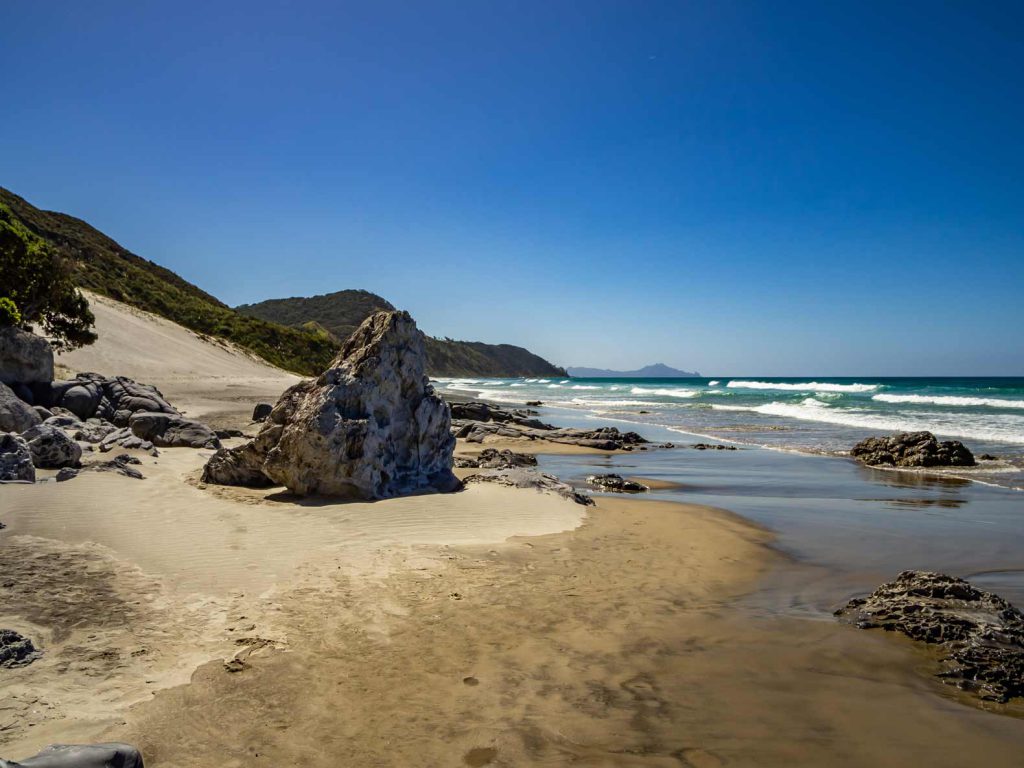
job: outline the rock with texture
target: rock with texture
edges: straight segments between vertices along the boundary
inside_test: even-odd
[[[219,449],[221,445],[214,431],[204,424],[181,416],[167,413],[141,411],[133,413],[129,419],[129,427],[132,433],[143,441],[149,441],[154,445],[162,447],[183,447]],[[143,447],[140,445],[127,445],[122,441],[123,447]]]
[[[854,599],[835,614],[863,629],[880,628],[901,633],[915,640],[942,647],[941,671],[937,675],[945,681],[984,699],[1004,702],[1015,697],[1024,697],[1024,614],[1001,597],[979,589],[964,580],[937,573],[918,571],[904,571],[894,581],[882,585],[867,597]]]
[[[75,440],[70,437],[62,430],[54,426],[46,424],[40,424],[22,433],[22,437],[27,441],[32,457],[33,464],[38,468],[48,468],[77,467],[80,463],[82,449]]]
[[[541,492],[555,493],[564,498],[585,506],[594,505],[594,501],[589,495],[578,491],[570,485],[561,481],[555,476],[543,473],[535,469],[518,467],[514,468],[489,470],[466,478],[465,483],[477,483],[486,482],[518,488],[532,488]]]
[[[624,478],[620,475],[612,473],[606,474],[591,475],[587,477],[587,482],[597,486],[607,491],[625,493],[634,493],[648,491],[648,487],[638,482]]]
[[[31,383],[52,381],[54,374],[54,356],[52,347],[46,339],[16,327],[11,326],[0,329],[0,383]]]
[[[42,422],[38,413],[29,405],[18,397],[11,388],[0,382],[0,431],[20,433]]]
[[[938,441],[932,433],[925,431],[909,433],[900,433],[887,437],[874,437],[863,440],[856,444],[850,452],[853,457],[870,466],[917,467],[964,467],[975,466],[976,462],[971,452],[959,441]]]
[[[35,482],[36,476],[31,451],[26,440],[20,436],[12,433],[0,433],[0,482]]]
[[[254,440],[237,448],[218,451],[207,465],[202,478],[207,482],[225,484],[262,484],[268,481],[285,486],[295,494],[377,499],[428,491],[452,491],[460,486],[452,471],[454,443],[448,407],[435,393],[424,374],[424,338],[407,312],[390,311],[371,314],[346,342],[331,367],[317,379],[298,383],[283,394]]]
[[[37,650],[31,640],[11,629],[0,629],[0,667],[9,668],[26,665],[30,663],[40,656],[41,652]]]
[[[0,759],[0,768],[17,768],[23,766],[27,768],[144,768],[143,758],[140,751],[131,745],[120,743],[104,743],[87,745],[70,745],[60,744],[50,745],[36,755],[14,762],[10,762]]]
[[[258,403],[254,408],[252,416],[252,422],[261,422],[265,421],[273,409],[273,405],[269,403]]]
[[[491,448],[486,448],[475,457],[460,457],[455,459],[455,466],[459,468],[474,468],[499,469],[517,467],[535,466],[539,463],[534,455],[513,452],[507,449],[501,451]]]

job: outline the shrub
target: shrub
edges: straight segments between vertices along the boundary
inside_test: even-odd
[[[14,301],[8,297],[0,297],[0,327],[17,326],[22,323],[21,315]]]

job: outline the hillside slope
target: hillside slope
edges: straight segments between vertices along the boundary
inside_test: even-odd
[[[346,338],[366,316],[383,309],[394,309],[393,305],[378,295],[362,290],[345,290],[319,296],[276,299],[236,307],[236,311],[273,322],[294,326],[326,330],[340,340]],[[496,377],[532,376],[565,376],[565,371],[523,348],[514,345],[439,339],[427,336],[427,371],[432,376],[473,376]]]
[[[237,313],[214,297],[167,269],[132,253],[84,221],[65,214],[40,210],[10,191],[0,187],[0,216],[14,217],[61,252],[73,264],[73,278],[78,286],[168,319],[196,332],[225,339],[249,350],[278,367],[308,375],[319,373],[328,365],[338,346],[321,333],[273,323]]]

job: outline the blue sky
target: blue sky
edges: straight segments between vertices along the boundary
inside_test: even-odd
[[[349,288],[371,289],[411,312],[428,334],[521,344],[561,364],[632,368],[658,360],[711,374],[805,375],[1024,374],[1024,6],[1019,3],[449,2],[58,2],[9,4],[0,27],[0,59],[5,75],[0,141],[0,183],[37,205],[83,217],[138,254],[171,268],[230,304]]]

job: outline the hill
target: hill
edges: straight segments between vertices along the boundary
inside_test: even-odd
[[[378,295],[362,290],[344,290],[324,295],[270,300],[236,307],[238,312],[273,322],[298,327],[324,329],[339,340],[345,339],[369,314],[382,309],[394,309],[393,305]],[[430,375],[503,377],[524,376],[565,376],[565,371],[523,348],[511,345],[434,338],[427,336],[427,370]]]
[[[570,367],[566,369],[571,377],[580,378],[696,378],[701,376],[696,372],[688,372],[673,368],[661,363],[646,366],[637,370],[623,371],[583,367]]]
[[[167,269],[132,253],[86,222],[66,214],[40,210],[10,191],[0,187],[0,217],[12,217],[59,250],[72,264],[74,281],[78,286],[163,317],[198,333],[231,341],[281,368],[309,375],[318,373],[328,365],[336,351],[337,344],[322,334],[270,322],[238,313],[214,297]]]
[[[306,375],[315,375],[327,367],[345,338],[373,311],[395,308],[382,297],[362,290],[347,290],[316,297],[280,299],[232,308],[170,270],[134,254],[86,222],[66,214],[38,209],[12,192],[0,186],[0,216],[16,220],[62,253],[72,266],[74,281],[79,287],[167,319],[202,335],[227,340],[280,368]],[[563,370],[519,347],[427,338],[428,372],[432,375],[475,376],[565,375]]]

